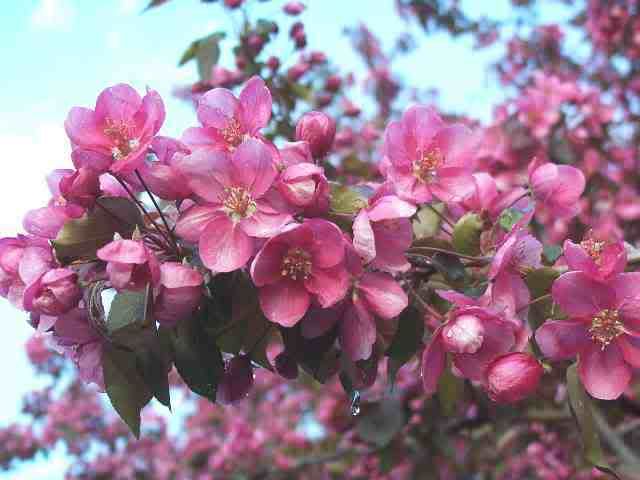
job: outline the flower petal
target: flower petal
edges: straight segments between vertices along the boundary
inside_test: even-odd
[[[262,310],[267,318],[271,321],[286,327],[291,327],[300,321],[307,311],[310,305],[310,295],[301,283],[286,279],[270,285],[263,286],[259,291],[259,299]]]
[[[244,267],[254,253],[255,243],[253,239],[245,234],[239,226],[231,221],[227,215],[221,215],[216,217],[208,223],[201,236],[199,242],[199,247],[200,255],[205,266],[216,272],[230,272],[238,269]]]
[[[554,301],[559,304],[562,311],[571,317],[584,317],[592,315],[599,312],[604,309],[617,307],[615,291],[607,284],[596,280],[581,272],[569,272],[560,276],[554,283],[552,289],[552,296]]]
[[[552,360],[563,360],[576,357],[579,353],[587,348],[593,343],[590,338],[588,332],[588,325],[585,321],[577,320],[547,320],[544,324],[537,329],[535,333],[535,338],[538,345],[544,356]]]
[[[359,301],[348,306],[340,323],[340,331],[339,335],[341,348],[349,357],[353,361],[364,360],[370,357],[372,352],[372,348],[376,340],[376,327],[372,317],[364,306]]]
[[[441,334],[441,329],[437,329],[433,334],[429,343],[424,350],[421,361],[422,380],[424,389],[427,395],[431,395],[437,391],[439,380],[446,366],[446,355],[442,341]]]
[[[239,99],[242,106],[242,122],[244,127],[249,134],[255,135],[259,130],[267,125],[271,117],[272,109],[272,99],[271,94],[264,81],[259,76],[253,76],[246,84],[240,94]]]
[[[632,368],[625,362],[621,351],[616,343],[612,343],[603,350],[599,346],[594,343],[580,355],[578,367],[579,376],[585,388],[591,396],[603,400],[613,400],[619,397],[627,388],[631,380],[632,374]]]
[[[408,306],[408,297],[400,285],[388,274],[373,272],[368,272],[363,275],[358,283],[358,292],[362,294],[367,306],[378,316],[384,319],[390,319],[399,315]]]

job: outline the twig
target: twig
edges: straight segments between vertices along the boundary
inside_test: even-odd
[[[625,443],[621,438],[610,426],[599,410],[595,405],[592,405],[592,413],[595,424],[599,432],[610,447],[624,463],[637,468],[640,468],[640,459]]]
[[[486,256],[482,257],[472,256],[467,255],[445,249],[434,247],[426,247],[419,246],[415,247],[408,248],[408,253],[441,253],[476,262],[483,262],[487,263],[493,258]]]

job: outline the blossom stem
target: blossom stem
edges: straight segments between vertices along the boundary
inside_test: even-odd
[[[434,207],[430,204],[426,204],[427,208],[428,208],[434,213],[444,222],[452,228],[455,228],[455,224],[450,220],[442,213],[440,212]]]
[[[445,249],[440,248],[436,247],[426,247],[419,246],[415,247],[412,247],[407,250],[408,253],[441,253],[476,262],[488,263],[492,257],[484,256],[485,257],[471,256],[467,255]]]
[[[516,313],[519,313],[529,307],[537,303],[545,300],[551,298],[551,294],[545,294],[531,301],[517,310]]]
[[[508,206],[503,209],[506,210],[512,207],[516,204],[521,200],[525,198],[530,195],[531,192],[529,188],[527,188],[523,193],[523,194],[519,196],[511,202]]]
[[[179,247],[172,230],[169,225],[167,220],[164,214],[160,208],[155,198],[149,189],[146,183],[137,169],[136,168],[135,173],[155,207],[165,227],[173,245],[177,252],[179,251]]]

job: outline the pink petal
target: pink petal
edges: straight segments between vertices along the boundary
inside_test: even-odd
[[[242,118],[243,125],[247,132],[252,135],[256,134],[259,130],[267,125],[271,117],[272,109],[272,99],[271,94],[265,83],[260,77],[254,76],[248,81],[239,95],[239,99],[242,106]]]
[[[64,209],[53,207],[45,207],[29,211],[24,218],[23,222],[23,226],[26,231],[37,236],[50,239],[55,239],[61,229],[69,218]]]
[[[256,139],[250,138],[241,143],[233,154],[231,165],[231,178],[235,185],[244,187],[250,191],[253,198],[259,198],[270,188],[277,176],[277,172],[270,149],[262,142]]]
[[[572,317],[583,317],[590,316],[604,309],[617,307],[615,290],[607,284],[598,281],[581,272],[568,272],[560,276],[554,283],[552,289],[552,296],[554,301],[558,303],[563,312]]]
[[[28,284],[32,282],[52,267],[52,261],[53,259],[50,251],[40,247],[27,247],[24,251],[18,267],[18,273],[20,278],[24,284]]]
[[[552,360],[562,360],[574,358],[582,351],[589,347],[593,343],[588,332],[588,322],[577,320],[547,320],[544,324],[537,329],[535,333],[535,338],[538,345],[544,356]]]
[[[372,348],[376,340],[376,328],[373,319],[368,312],[360,302],[348,305],[340,324],[340,344],[343,350],[349,357],[353,361],[364,360],[370,357],[372,352]]]
[[[409,152],[414,152],[417,150],[426,150],[431,144],[435,136],[445,125],[444,123],[434,108],[422,105],[415,105],[406,110],[402,118],[402,122],[406,130],[408,143]]]
[[[147,251],[142,242],[125,239],[112,241],[108,244],[97,251],[98,258],[106,262],[114,262],[130,264],[142,264],[146,263],[148,258]]]
[[[344,240],[341,230],[334,224],[325,220],[315,219],[305,221],[304,226],[312,231],[313,235],[313,242],[310,248],[310,253],[312,254],[314,266],[322,268],[326,268],[334,266],[342,261],[344,257]]]
[[[182,213],[176,225],[176,234],[187,241],[193,243],[197,243],[208,223],[212,221],[216,217],[224,214],[219,211],[218,207],[204,206],[195,205]]]
[[[144,97],[143,96],[141,109],[136,115],[140,128],[139,134],[141,138],[149,138],[157,134],[164,122],[165,118],[165,109],[163,101],[157,91],[149,89]]]
[[[244,267],[254,253],[255,243],[253,239],[244,233],[238,224],[234,224],[227,215],[220,215],[211,220],[203,231],[199,241],[199,252],[204,265],[215,272],[230,272]]]
[[[286,279],[277,283],[264,286],[259,290],[259,299],[262,310],[266,317],[271,321],[286,327],[291,327],[300,321],[307,311],[310,305],[310,295],[301,283]]]
[[[615,292],[617,300],[619,311],[624,323],[631,324],[634,330],[640,331],[640,272],[631,272],[627,273],[622,273],[609,280],[609,283]]]
[[[368,272],[363,275],[358,283],[358,292],[362,294],[363,298],[367,305],[376,315],[384,319],[390,319],[399,315],[408,306],[408,298],[406,294],[399,284],[388,274],[373,272]]]
[[[224,188],[232,184],[229,174],[231,161],[227,153],[221,151],[206,149],[201,149],[193,152],[192,154],[183,156],[176,161],[174,165],[184,176],[187,180],[189,186],[197,195],[211,203],[220,203],[224,197]]]
[[[109,147],[110,141],[104,134],[102,126],[98,121],[94,112],[89,109],[81,107],[73,107],[70,111],[65,121],[65,130],[72,144],[87,147]]]
[[[255,213],[249,217],[241,221],[241,227],[247,235],[260,238],[267,238],[276,234],[288,223],[292,221],[292,216],[287,213],[274,212],[270,207],[263,210],[264,206],[260,200],[257,201],[257,209]]]
[[[376,257],[372,263],[373,267],[392,273],[407,271],[410,267],[405,255],[407,250],[411,245],[413,238],[413,231],[411,223],[409,219],[402,218],[395,220],[384,220],[373,224],[373,230],[375,238],[376,248]]]
[[[132,120],[137,111],[142,107],[142,99],[135,89],[126,84],[118,84],[102,91],[97,100],[96,104],[95,113],[98,120],[102,122],[108,120],[115,122],[124,122]]]
[[[201,273],[192,268],[177,262],[166,262],[161,264],[161,284],[169,289],[200,286],[203,282],[203,277]]]
[[[282,279],[282,266],[283,258],[289,249],[289,245],[285,243],[275,240],[269,240],[258,253],[254,259],[251,266],[251,274],[254,284],[258,287],[274,283]]]
[[[405,130],[401,122],[397,121],[394,121],[389,123],[385,131],[385,153],[391,161],[394,167],[401,165],[410,165],[416,150],[410,151],[405,138]]]
[[[445,165],[448,167],[459,167],[469,172],[474,170],[475,166],[473,161],[475,152],[477,149],[477,142],[470,129],[462,124],[453,124],[440,129],[433,139],[433,145],[439,147],[445,158]]]
[[[475,187],[473,176],[465,169],[458,167],[446,167],[438,170],[437,177],[435,181],[430,187],[433,194],[440,200],[446,202],[458,202],[462,200],[473,192]]]
[[[625,361],[634,368],[640,368],[640,339],[636,337],[629,335],[622,335],[616,339],[616,342],[621,351]]]
[[[433,334],[429,343],[425,349],[422,356],[421,364],[422,380],[424,389],[427,395],[431,395],[437,391],[439,380],[446,366],[446,354],[442,343],[441,334],[441,330],[437,329]]]
[[[374,233],[367,211],[364,209],[359,212],[354,221],[353,226],[353,245],[355,249],[365,262],[367,263],[373,260],[376,256],[376,247]]]
[[[401,199],[394,195],[389,195],[381,198],[374,203],[368,210],[368,214],[371,221],[376,222],[384,220],[403,218],[408,218],[414,215],[418,207]]]
[[[622,353],[616,343],[612,343],[603,350],[599,346],[593,343],[590,347],[580,354],[578,369],[580,378],[585,388],[591,396],[603,400],[614,400],[624,393],[630,383],[632,375],[632,369],[624,360]]]
[[[192,149],[204,148],[208,148],[212,149],[221,148],[223,141],[217,130],[211,127],[191,127],[185,130],[180,140]]]
[[[320,305],[324,308],[330,307],[342,299],[346,295],[349,285],[349,277],[346,270],[343,265],[339,265],[326,269],[318,268],[314,265],[311,275],[304,283],[306,289],[310,292],[314,294]]]
[[[231,91],[223,88],[216,88],[205,93],[199,101],[197,112],[198,119],[204,126],[219,129],[225,128],[230,120],[238,118],[240,111],[240,104]]]

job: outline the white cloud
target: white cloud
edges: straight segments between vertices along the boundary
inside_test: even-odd
[[[64,30],[69,28],[73,22],[76,13],[73,3],[69,0],[40,0],[32,14],[31,19],[32,26],[38,29],[49,30]]]

